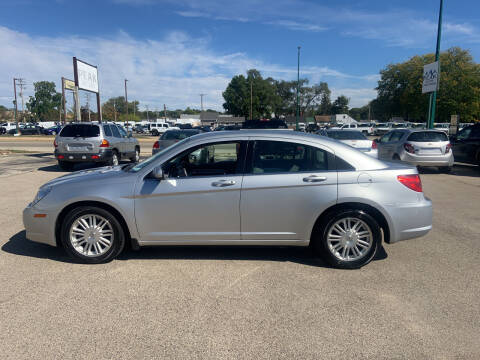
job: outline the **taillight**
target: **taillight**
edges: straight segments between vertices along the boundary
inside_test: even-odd
[[[55,139],[53,143],[53,144],[55,148],[59,146],[58,145]]]
[[[371,148],[373,149],[377,149],[378,145],[377,147],[377,142],[376,141],[372,141],[372,145]]]
[[[101,148],[109,147],[110,146],[108,141],[105,139],[103,139],[100,145]]]
[[[415,149],[414,149],[413,145],[412,145],[409,143],[405,143],[404,145],[404,149],[409,153],[415,154],[413,153],[415,153]]]
[[[398,175],[397,177],[398,181],[410,189],[417,192],[422,192],[422,185],[420,177],[418,174],[413,174],[409,175]]]
[[[155,142],[153,145],[153,149],[159,149],[159,143],[160,142],[156,141]]]
[[[445,153],[446,154],[450,152],[451,148],[451,144],[449,142],[446,146]]]

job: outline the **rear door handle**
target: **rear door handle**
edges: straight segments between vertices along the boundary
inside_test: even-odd
[[[235,181],[233,180],[220,180],[218,181],[212,182],[212,184],[211,185],[215,187],[225,187],[235,185]]]
[[[303,181],[306,182],[311,182],[309,183],[318,182],[322,182],[327,180],[327,177],[323,176],[312,175],[304,178],[303,177]]]

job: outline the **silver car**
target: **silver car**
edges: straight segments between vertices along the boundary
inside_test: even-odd
[[[154,155],[158,152],[188,137],[200,134],[202,131],[198,129],[185,129],[183,130],[168,130],[160,136],[159,140],[154,143],[152,149],[152,155]]]
[[[40,188],[33,202],[24,210],[23,217],[27,239],[62,247],[76,260],[87,263],[102,263],[114,259],[129,241],[134,247],[155,245],[255,245],[310,246],[330,264],[340,268],[359,268],[373,259],[383,240],[389,243],[424,236],[432,227],[432,202],[424,197],[417,169],[400,164],[388,164],[368,156],[342,143],[314,135],[288,131],[245,130],[207,133],[184,139],[140,163],[81,171],[52,180]]]
[[[123,127],[114,123],[87,123],[74,123],[65,125],[55,139],[54,144],[55,149],[54,153],[60,167],[64,170],[71,170],[76,162],[93,162],[114,165],[118,165],[120,160],[126,158],[134,162],[138,162],[140,157],[140,146],[138,140],[132,137],[131,132],[127,133]]]
[[[384,135],[378,142],[378,158],[385,160],[400,160],[408,163],[412,165],[428,167],[438,167],[445,172],[449,172],[454,162],[454,157],[448,137],[443,131],[431,130],[398,129],[390,132]]]
[[[363,152],[368,155],[377,158],[378,155],[377,150],[377,143],[374,141],[367,138],[364,133],[356,130],[333,130],[319,130],[317,134],[331,138],[341,142]]]

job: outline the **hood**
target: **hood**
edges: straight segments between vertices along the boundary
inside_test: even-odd
[[[53,186],[65,183],[69,183],[77,181],[88,181],[88,182],[101,180],[102,179],[119,180],[125,178],[129,173],[122,171],[122,167],[126,165],[119,165],[117,166],[109,166],[98,168],[93,169],[89,169],[78,171],[59,177],[48,182],[43,186]]]

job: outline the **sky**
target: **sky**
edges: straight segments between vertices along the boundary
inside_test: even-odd
[[[12,108],[14,77],[26,79],[25,98],[33,94],[33,82],[43,80],[54,81],[60,90],[61,76],[73,79],[72,56],[98,66],[102,102],[111,97],[124,95],[124,78],[128,79],[128,99],[140,101],[142,111],[148,105],[150,110],[172,109],[189,107],[200,108],[200,93],[204,94],[204,107],[223,111],[222,93],[232,77],[253,68],[258,69],[264,77],[271,76],[277,79],[294,80],[297,75],[297,47],[301,45],[300,76],[309,80],[310,84],[327,81],[332,92],[332,99],[342,94],[350,98],[350,107],[363,106],[376,96],[376,87],[380,70],[390,63],[402,62],[417,54],[431,53],[435,50],[439,0],[355,0],[316,1],[300,0],[250,0],[232,1],[210,0],[18,0],[12,1],[0,0],[0,104]],[[480,61],[480,2],[472,0],[445,0],[441,50],[456,46],[470,50],[476,62]],[[84,92],[80,97],[84,103],[86,98]]]

